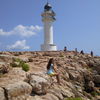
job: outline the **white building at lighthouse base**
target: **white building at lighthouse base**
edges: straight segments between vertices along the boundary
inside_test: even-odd
[[[41,46],[41,50],[44,51],[57,51],[57,46],[53,44],[42,44]]]

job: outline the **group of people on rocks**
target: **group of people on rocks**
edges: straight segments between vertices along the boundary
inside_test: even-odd
[[[65,53],[67,51],[67,47],[65,46],[63,50]],[[81,49],[80,54],[84,55],[84,51],[82,50]],[[91,51],[90,54],[93,58],[93,51]],[[78,48],[75,48],[75,52],[78,52],[77,49]]]

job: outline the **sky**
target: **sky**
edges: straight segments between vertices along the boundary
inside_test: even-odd
[[[100,0],[48,0],[51,5],[53,10],[56,14],[56,20],[53,24],[54,30],[54,44],[58,46],[58,50],[63,50],[63,49],[65,45],[69,51],[73,50],[77,47],[78,51],[84,50],[84,52],[89,53],[90,53],[91,49],[93,51],[95,55],[99,55],[100,57],[100,44],[99,46],[100,40]],[[44,6],[47,2],[47,0],[0,0],[0,51],[40,51],[40,45],[43,44],[44,38],[43,40],[44,35],[43,28],[43,24],[41,20],[41,14],[44,10]]]

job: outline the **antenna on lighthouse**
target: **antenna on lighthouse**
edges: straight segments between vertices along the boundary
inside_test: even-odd
[[[47,0],[47,3],[49,3],[49,0]]]

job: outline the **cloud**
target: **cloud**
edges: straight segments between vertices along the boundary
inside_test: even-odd
[[[17,41],[12,45],[7,46],[7,49],[20,49],[25,50],[26,49],[30,49],[30,47],[26,45],[26,40],[18,41],[20,40]]]
[[[4,36],[15,35],[20,35],[25,37],[29,37],[33,35],[36,35],[38,31],[39,33],[42,29],[42,27],[37,25],[35,26],[30,25],[32,26],[27,26],[19,25],[17,26],[13,29],[12,30],[7,32],[2,29],[0,29],[0,36]]]

